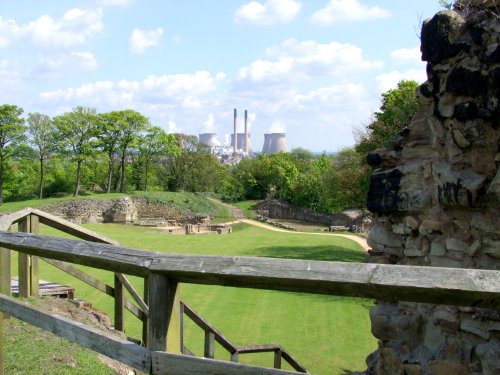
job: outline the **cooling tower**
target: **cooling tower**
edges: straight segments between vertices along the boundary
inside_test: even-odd
[[[264,143],[262,151],[263,154],[267,154],[271,152],[271,148],[272,134],[264,134]]]
[[[237,133],[237,141],[238,149],[241,150],[247,150],[248,153],[251,154],[253,153],[251,142],[250,137],[251,139],[251,135],[252,134],[248,133],[248,144],[246,141],[245,133]],[[231,144],[234,145],[234,134],[231,134]]]
[[[199,134],[199,140],[201,143],[206,145],[210,147],[215,147],[220,145],[220,142],[218,141],[216,133],[202,133],[204,134]]]
[[[285,152],[287,151],[286,142],[286,134],[284,133],[272,133],[271,136],[271,140],[270,149],[269,153],[274,153]]]

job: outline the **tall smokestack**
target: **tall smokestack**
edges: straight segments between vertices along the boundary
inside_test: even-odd
[[[233,153],[236,154],[237,152],[238,141],[237,138],[237,110],[238,109],[234,108],[234,136]]]
[[[247,154],[248,152],[248,136],[247,119],[247,110],[245,110],[244,113],[244,150]]]

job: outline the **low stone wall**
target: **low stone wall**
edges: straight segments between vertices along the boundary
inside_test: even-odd
[[[182,215],[176,208],[171,205],[155,202],[150,202],[143,198],[131,197],[124,197],[115,199],[85,199],[70,201],[47,205],[41,208],[44,211],[78,224],[89,223],[136,223],[140,224],[141,220],[150,222],[167,223],[174,225],[195,224],[209,224],[210,220],[209,216],[199,215]]]
[[[289,219],[307,222],[324,224],[330,226],[342,226],[350,228],[354,226],[360,227],[367,231],[370,224],[372,215],[368,213],[364,213],[360,210],[346,210],[337,214],[327,214],[315,212],[309,209],[295,206],[281,200],[268,198],[257,204],[256,209],[257,214],[261,216],[273,219]]]

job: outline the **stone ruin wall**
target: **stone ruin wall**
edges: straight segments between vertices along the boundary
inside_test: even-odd
[[[392,148],[370,154],[367,161],[374,167],[367,206],[375,214],[374,223],[368,237],[372,249],[368,261],[376,263],[427,266],[474,268],[500,270],[500,158],[499,147],[500,129],[500,1],[463,1],[464,7],[439,13],[423,24],[421,39],[422,58],[427,62],[428,81],[421,85],[417,93],[420,106],[408,129]],[[371,311],[372,332],[379,340],[378,350],[369,356],[367,374],[430,374],[441,375],[460,374],[500,374],[500,311],[494,310],[403,302],[396,304],[379,302]]]
[[[182,224],[199,224],[201,217],[181,215],[173,206],[155,202],[150,202],[143,198],[135,197],[124,197],[116,199],[91,199],[68,201],[49,205],[42,207],[42,210],[78,224],[87,223],[100,223],[104,222],[127,223],[132,223],[144,218],[149,219]]]
[[[350,228],[354,225],[361,228],[368,228],[371,223],[372,214],[356,210],[346,210],[340,213],[334,214],[329,214],[319,213],[303,207],[299,207],[282,200],[268,198],[256,204],[256,211],[259,215],[273,219],[289,219],[313,223],[318,223],[333,226],[344,226]]]

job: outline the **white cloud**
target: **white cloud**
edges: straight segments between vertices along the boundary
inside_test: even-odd
[[[291,21],[296,18],[300,11],[302,6],[300,2],[296,0],[268,0],[264,2],[251,1],[243,5],[236,10],[234,18],[236,22],[251,23],[266,25]]]
[[[396,62],[404,64],[407,63],[411,63],[416,64],[421,63],[421,52],[419,47],[412,48],[403,48],[395,50],[390,53],[391,58],[395,60]]]
[[[132,53],[137,54],[143,54],[146,50],[146,49],[154,46],[158,46],[163,35],[163,29],[159,28],[152,30],[143,30],[135,28],[132,33],[129,40],[129,48]]]
[[[152,108],[156,111],[160,108],[173,108],[177,106],[192,109],[200,108],[202,103],[199,97],[216,90],[216,79],[206,71],[199,71],[192,74],[180,74],[157,76],[151,75],[140,81],[121,80],[117,81],[98,81],[93,83],[85,84],[75,88],[60,89],[40,93],[39,97],[42,102],[52,105],[62,105],[66,103],[77,105],[83,103],[88,103],[98,107],[103,106],[128,107],[132,104],[144,107]]]
[[[390,16],[390,12],[386,9],[375,6],[371,7],[363,4],[358,0],[330,0],[328,4],[322,9],[315,12],[311,18],[311,21],[316,24],[325,26],[345,21],[364,21],[373,19],[386,18]]]
[[[35,72],[43,74],[44,73],[60,75],[71,72],[76,70],[81,71],[95,71],[98,65],[96,58],[91,52],[85,51],[81,51],[77,52],[70,52],[47,54],[41,55],[38,59],[38,65]]]
[[[277,120],[272,123],[269,129],[269,132],[272,133],[286,133],[287,128],[285,123],[283,121],[279,120]]]
[[[202,132],[207,133],[215,132],[216,129],[215,124],[215,119],[213,113],[210,113],[207,118],[207,120],[203,122],[202,131]]]
[[[76,45],[81,45],[86,43],[93,37],[101,32],[103,28],[102,17],[103,14],[101,9],[84,10],[77,8],[73,8],[64,13],[59,19],[54,19],[48,15],[44,15],[26,24],[19,24],[14,20],[6,20],[0,17],[0,47],[4,48],[9,46],[14,42],[23,42],[30,41],[37,47],[66,48],[68,49]]]
[[[275,82],[306,79],[317,76],[339,76],[351,71],[362,71],[381,68],[383,64],[379,61],[371,61],[364,59],[362,49],[356,46],[337,42],[321,43],[312,40],[300,41],[290,38],[277,47],[267,48],[266,53],[274,60],[256,60],[246,67],[241,68],[239,72],[239,79],[255,82],[271,81]]]
[[[182,128],[179,128],[177,124],[174,121],[170,120],[169,120],[167,126],[167,132],[171,134],[176,133],[180,133],[182,132]]]
[[[403,72],[399,71],[393,71],[385,73],[379,75],[375,78],[380,93],[382,93],[397,87],[397,83],[402,80],[414,80],[419,83],[425,82],[427,78],[426,73],[424,69],[411,69]]]
[[[115,6],[120,7],[126,7],[131,5],[134,1],[135,0],[99,0],[97,1],[98,5],[105,7],[111,7]]]

